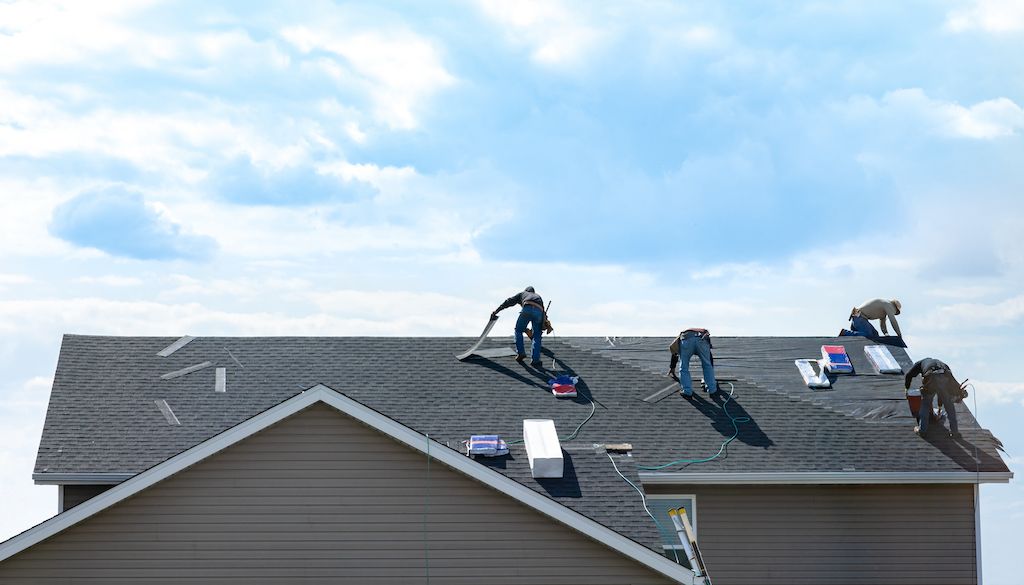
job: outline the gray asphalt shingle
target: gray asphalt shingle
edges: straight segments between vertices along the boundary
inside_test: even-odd
[[[552,418],[562,438],[568,436],[591,412],[590,396],[598,403],[593,417],[565,447],[573,463],[573,479],[545,485],[530,479],[523,448],[516,446],[504,466],[491,462],[499,471],[647,545],[657,541],[634,492],[615,473],[596,443],[633,443],[633,457],[621,457],[625,473],[635,475],[637,466],[654,466],[678,459],[699,459],[715,454],[735,430],[721,403],[698,392],[691,403],[676,393],[654,403],[641,400],[672,382],[663,373],[668,363],[668,338],[638,338],[609,342],[602,338],[546,338],[544,365],[580,376],[580,398],[556,400],[545,385],[550,373],[515,363],[511,358],[454,360],[474,340],[467,338],[322,338],[316,337],[198,338],[166,358],[155,355],[176,338],[77,336],[64,337],[35,469],[36,473],[139,472],[191,447],[320,382],[456,450],[472,434],[499,434],[509,440],[521,439],[523,418]],[[803,386],[792,359],[818,356],[820,344],[837,342],[827,338],[715,338],[716,366],[721,377],[735,378],[733,399],[723,406],[732,416],[749,418],[721,457],[705,464],[671,466],[671,471],[730,472],[773,471],[1006,471],[996,440],[961,407],[963,440],[936,437],[926,442],[912,434],[913,421],[903,399],[902,377],[873,374],[863,354],[864,340],[843,338],[858,374],[838,379],[831,391],[812,391]],[[214,366],[172,379],[161,379],[161,375],[208,361]],[[153,401],[165,399],[181,424],[170,426]],[[226,392],[215,392],[215,368],[226,368]],[[891,349],[904,366],[910,363],[904,350]],[[509,345],[508,337],[488,340],[490,346]]]

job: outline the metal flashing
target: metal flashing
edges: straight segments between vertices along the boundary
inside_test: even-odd
[[[174,425],[180,425],[180,422],[164,399],[157,399],[153,401],[157,406],[169,424]]]
[[[186,375],[212,366],[213,364],[210,360],[181,369],[167,373],[160,376],[161,379],[166,380],[172,379]]]
[[[441,448],[430,449],[427,437],[369,407],[320,384],[277,405],[139,474],[79,505],[23,532],[0,544],[0,562],[86,519],[310,406],[322,402],[421,453],[429,452],[432,458],[455,470],[481,482],[543,514],[677,582],[692,585],[695,581],[694,573],[647,547],[451,449]]]
[[[782,472],[693,473],[679,472],[641,472],[638,477],[645,484],[702,485],[756,485],[779,484],[793,485],[848,484],[955,484],[1008,483],[1013,476],[1013,472],[987,472],[977,473],[969,471],[957,472]]]
[[[164,357],[168,357],[195,339],[195,337],[189,335],[185,335],[156,354],[157,356]]]

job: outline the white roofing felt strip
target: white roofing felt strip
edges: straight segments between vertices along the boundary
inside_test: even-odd
[[[161,399],[153,400],[169,424],[174,425],[180,425],[179,421],[165,400]]]
[[[1013,472],[987,472],[977,473],[967,470],[960,472],[762,472],[713,473],[701,472],[639,472],[639,479],[645,484],[697,485],[792,484],[818,485],[823,484],[964,484],[987,483],[1007,483],[1013,476]]]
[[[213,365],[211,361],[208,361],[197,364],[178,370],[161,375],[160,378],[166,380],[183,376],[209,367]]]
[[[185,335],[156,354],[161,357],[167,357],[183,347],[196,338],[189,335]]]
[[[21,551],[72,526],[186,468],[318,402],[323,402],[420,452],[426,452],[427,437],[323,385],[317,385],[137,475],[81,504],[42,523],[0,544],[0,562]],[[432,458],[505,494],[597,541],[678,582],[691,585],[695,582],[693,572],[656,552],[461,454],[436,442],[430,453]]]
[[[226,392],[226,368],[220,367],[216,369],[215,384],[215,392]]]
[[[456,356],[456,359],[462,361],[474,354],[476,351],[482,344],[498,320],[497,316],[496,318],[490,319],[476,342],[466,351]]]

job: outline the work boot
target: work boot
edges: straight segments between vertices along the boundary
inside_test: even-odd
[[[919,425],[918,425],[914,427],[914,432],[918,435],[923,437],[924,435],[921,430]]]
[[[530,365],[536,368],[540,369],[544,369],[543,363],[540,361],[531,361]]]
[[[527,356],[523,354],[518,354],[515,359],[516,362],[522,363],[525,361]]]
[[[958,439],[962,438],[962,436],[960,432],[956,431],[951,431],[949,434],[950,438],[954,439]]]

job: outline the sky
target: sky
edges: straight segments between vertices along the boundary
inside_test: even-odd
[[[56,513],[56,488],[32,485],[30,477],[62,335],[476,335],[499,301],[530,284],[550,300],[557,335],[669,335],[696,324],[721,335],[835,335],[855,304],[875,296],[902,300],[900,323],[914,357],[939,356],[976,386],[969,405],[1004,443],[1010,469],[1024,472],[1024,377],[1020,374],[1024,288],[1024,0],[796,1],[786,3],[497,1],[332,3],[0,1],[0,372],[0,540]],[[1016,484],[982,486],[984,582],[1015,584],[1015,543],[1024,524],[1024,489]]]

